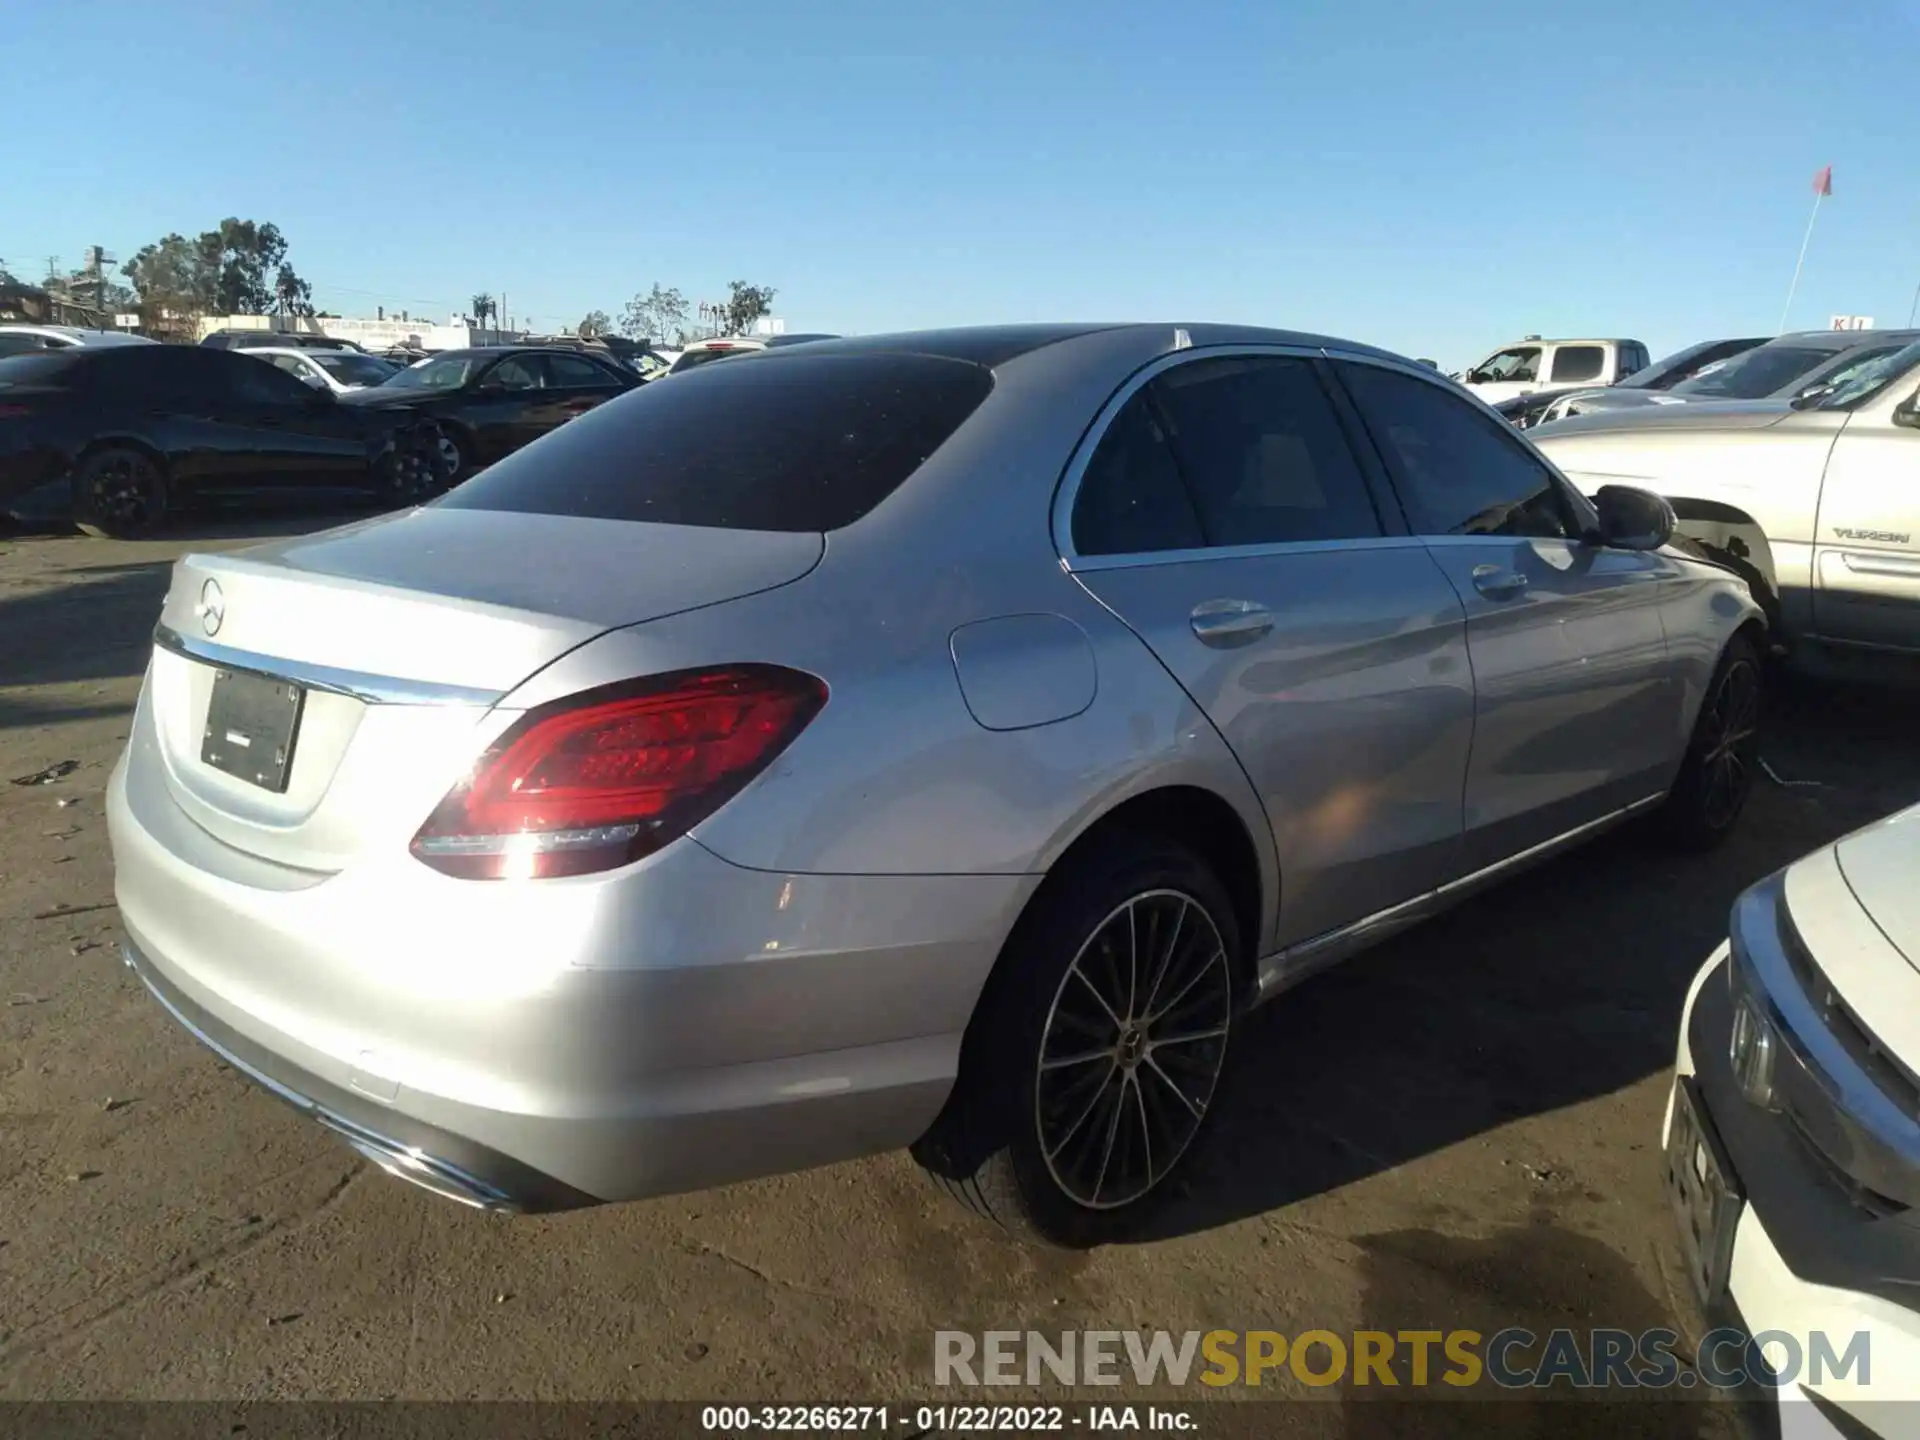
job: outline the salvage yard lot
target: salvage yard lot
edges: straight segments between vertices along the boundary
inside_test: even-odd
[[[1284,998],[1249,1024],[1224,1106],[1187,1185],[1138,1243],[1079,1254],[1020,1251],[949,1207],[899,1154],[713,1192],[542,1220],[484,1217],[395,1184],[216,1062],[170,1021],[120,965],[101,799],[128,722],[171,559],[189,548],[231,549],[286,527],[255,523],[141,543],[0,534],[0,783],[77,763],[45,784],[0,784],[0,1398],[669,1398],[857,1401],[929,1397],[935,1329],[1362,1329],[1657,1326],[1689,1313],[1659,1177],[1658,1131],[1682,996],[1740,888],[1823,841],[1920,797],[1920,699],[1792,686],[1777,698],[1765,752],[1770,770],[1735,841],[1711,858],[1674,858],[1622,835],[1530,874]],[[1275,1428],[1305,1434],[1397,1433],[1400,1427],[1322,1404],[1283,1411]],[[1658,1433],[1693,1434],[1721,1419],[1695,1407],[1643,1417]]]

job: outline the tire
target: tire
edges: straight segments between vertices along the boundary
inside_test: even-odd
[[[1100,840],[1048,877],[1006,944],[963,1042],[959,1077],[945,1110],[912,1152],[937,1185],[970,1210],[1023,1240],[1074,1248],[1125,1238],[1167,1192],[1214,1110],[1237,1019],[1242,943],[1229,894],[1211,869],[1185,848],[1149,836],[1119,834]]]
[[[441,449],[442,433],[437,426],[426,425],[397,435],[393,444],[378,460],[375,477],[375,489],[382,499],[397,506],[417,505],[445,491],[450,485],[450,473],[445,455]]]
[[[1756,644],[1742,632],[1729,642],[1707,688],[1685,758],[1669,795],[1656,817],[1661,834],[1671,844],[1684,850],[1703,851],[1717,847],[1732,833],[1747,802],[1759,764],[1757,745],[1764,693],[1764,660]]]
[[[152,535],[164,525],[168,502],[166,479],[161,463],[146,452],[131,447],[107,445],[87,453],[77,463],[72,479],[74,523],[85,533],[101,538],[132,539]]]
[[[471,443],[462,435],[446,427],[436,427],[436,438],[443,467],[440,483],[443,489],[450,489],[469,478],[475,469],[475,465]]]

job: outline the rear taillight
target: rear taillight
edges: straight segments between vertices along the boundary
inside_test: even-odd
[[[449,876],[479,879],[538,878],[585,874],[626,864],[660,848],[710,815],[760,773],[811,721],[827,700],[827,686],[814,676],[770,665],[740,665],[670,674],[597,690],[529,712],[488,749],[465,780],[447,795],[412,840],[413,855]]]

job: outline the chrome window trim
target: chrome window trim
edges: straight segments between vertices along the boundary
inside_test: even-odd
[[[1322,347],[1282,344],[1229,343],[1206,346],[1191,346],[1165,353],[1134,371],[1100,409],[1072,455],[1054,495],[1050,522],[1054,544],[1068,573],[1192,562],[1199,559],[1245,558],[1407,539],[1401,536],[1227,547],[1206,547],[1081,557],[1072,543],[1072,513],[1086,469],[1117,415],[1145,385],[1174,367],[1208,359],[1270,357],[1322,360],[1328,355]]]
[[[162,623],[155,627],[153,638],[156,647],[199,663],[260,674],[299,684],[307,689],[346,696],[369,704],[494,706],[506,692],[390,677],[262,655],[186,636]]]

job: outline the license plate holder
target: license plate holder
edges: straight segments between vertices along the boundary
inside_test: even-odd
[[[246,671],[216,668],[209,699],[200,760],[211,768],[273,793],[286,793],[306,692],[299,685]]]
[[[1724,1299],[1730,1275],[1734,1237],[1745,1199],[1731,1161],[1705,1107],[1695,1076],[1678,1077],[1673,1096],[1673,1118],[1664,1157],[1667,1189],[1678,1226],[1683,1257],[1698,1298],[1708,1306]]]

